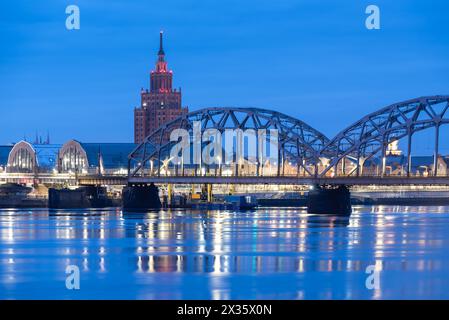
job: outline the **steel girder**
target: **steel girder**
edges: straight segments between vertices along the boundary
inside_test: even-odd
[[[427,96],[406,101],[388,106],[364,117],[347,128],[342,131],[325,146],[321,151],[321,157],[326,158],[330,160],[327,166],[320,172],[319,176],[323,177],[333,168],[337,168],[338,164],[347,157],[356,161],[358,172],[364,161],[373,157],[380,152],[383,160],[385,157],[386,149],[389,144],[394,141],[406,137],[408,138],[407,163],[407,173],[410,174],[411,140],[413,133],[433,127],[435,128],[435,160],[438,153],[439,129],[441,125],[449,123],[449,115],[447,111],[449,107],[449,96]]]
[[[329,140],[325,135],[299,120],[281,113],[264,109],[254,108],[240,108],[226,107],[224,108],[208,108],[192,112],[162,126],[145,139],[129,156],[129,176],[140,176],[145,175],[145,167],[148,167],[150,160],[157,170],[150,169],[150,173],[159,172],[160,168],[174,143],[169,141],[170,133],[176,129],[185,129],[192,132],[194,121],[199,121],[201,125],[201,133],[210,128],[216,129],[221,132],[227,129],[255,129],[278,130],[280,151],[284,158],[294,162],[311,175],[310,166],[318,164],[322,148],[328,144]]]

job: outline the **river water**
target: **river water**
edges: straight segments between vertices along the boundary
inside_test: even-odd
[[[449,299],[449,207],[360,206],[348,217],[307,215],[304,208],[267,208],[246,212],[219,211],[199,212],[186,211],[154,212],[143,214],[124,214],[119,209],[90,211],[9,210],[0,210],[0,299],[431,299]],[[79,278],[79,290],[69,290],[75,282]]]

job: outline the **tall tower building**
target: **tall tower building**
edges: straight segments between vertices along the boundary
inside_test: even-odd
[[[150,80],[150,90],[141,90],[141,106],[134,109],[134,137],[135,143],[142,143],[146,137],[165,123],[175,119],[185,113],[188,113],[188,109],[181,106],[182,98],[181,89],[177,90],[172,87],[173,72],[168,69],[165,59],[165,53],[163,47],[163,33],[161,30],[160,35],[160,45],[155,70],[151,71]]]

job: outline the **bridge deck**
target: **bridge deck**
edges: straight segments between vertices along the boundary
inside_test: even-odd
[[[327,184],[350,185],[449,185],[449,177],[402,177],[398,176],[378,177],[329,177],[325,178],[303,177],[249,177],[242,176],[240,177],[230,177],[200,176],[196,177],[186,176],[175,176],[131,177],[128,181],[127,177],[107,176],[86,177],[77,177],[80,184],[124,185],[128,183],[137,184],[146,184],[150,183],[161,184],[250,184],[255,185],[259,184],[286,185],[307,185],[318,184],[322,185]]]
[[[387,186],[390,185],[432,185],[449,186],[449,176],[425,177],[388,176],[382,177],[367,176],[355,177],[329,177],[321,178],[307,177],[285,176],[281,177],[273,176],[258,177],[254,176],[241,176],[237,177],[225,176],[218,177],[214,176],[162,176],[132,177],[128,180],[128,176],[95,176],[91,175],[87,176],[67,176],[49,175],[37,176],[32,174],[8,175],[0,175],[0,180],[4,182],[11,182],[22,183],[25,181],[37,181],[56,184],[71,181],[83,185],[125,185],[129,183],[138,184],[147,184],[151,183],[160,184],[231,184],[242,185],[246,184],[255,185],[259,184],[264,185],[298,185],[329,184],[354,186],[375,185]]]

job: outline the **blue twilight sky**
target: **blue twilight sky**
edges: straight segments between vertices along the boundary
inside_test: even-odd
[[[274,109],[299,118],[331,137],[364,115],[392,103],[424,95],[449,94],[449,1],[377,0],[366,1],[348,0],[331,1],[303,0],[291,1],[253,0],[167,0],[161,1],[145,0],[2,0],[0,6],[0,143],[9,143],[24,138],[33,139],[37,130],[44,136],[49,129],[54,142],[61,143],[72,138],[87,142],[127,142],[133,140],[133,108],[138,105],[140,88],[149,86],[149,72],[154,66],[160,29],[165,30],[165,49],[169,66],[174,72],[174,84],[183,89],[183,104],[192,110],[209,106],[250,106]],[[65,27],[65,7],[70,4],[79,5],[81,13],[81,30],[68,32]],[[371,3],[381,8],[381,30],[368,31],[365,27],[365,8]]]

